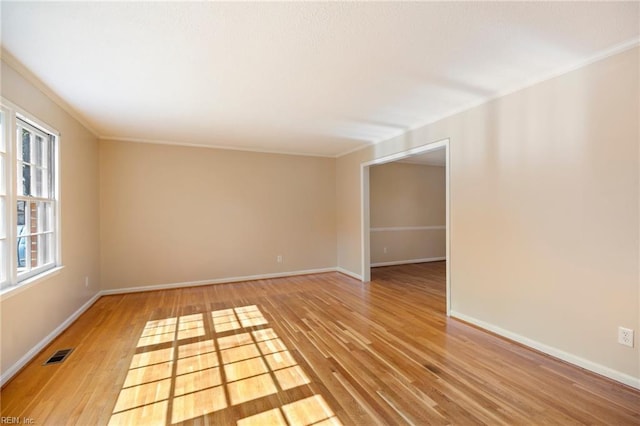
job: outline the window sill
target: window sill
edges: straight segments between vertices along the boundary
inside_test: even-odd
[[[60,273],[64,266],[58,266],[41,273],[18,284],[14,286],[9,287],[1,291],[0,292],[0,303],[32,287],[43,281],[48,279]]]

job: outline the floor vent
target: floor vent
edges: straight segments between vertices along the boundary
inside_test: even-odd
[[[62,349],[64,350],[59,350],[54,353],[43,365],[47,365],[56,364],[62,363],[70,354],[73,350],[74,349]]]

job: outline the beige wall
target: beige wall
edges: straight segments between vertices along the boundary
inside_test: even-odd
[[[637,47],[553,79],[535,85],[364,150],[337,159],[338,190],[339,266],[360,275],[360,163],[450,137],[451,255],[451,299],[453,312],[528,339],[580,359],[636,379],[640,378],[640,344],[631,349],[617,344],[617,326],[626,326],[640,333],[639,288],[639,84],[639,51]]]
[[[99,145],[93,135],[12,69],[2,62],[2,95],[61,132],[62,242],[64,269],[57,275],[1,301],[1,368],[3,373],[102,289],[112,289],[338,266],[356,274],[361,274],[360,163],[444,138],[450,138],[452,303],[453,312],[635,378],[640,378],[640,351],[616,344],[617,326],[621,325],[640,331],[640,231],[638,47],[336,160],[103,141]],[[284,255],[284,264],[275,263],[276,254]],[[84,276],[90,278],[91,288],[84,289]]]
[[[336,242],[335,159],[308,157],[109,141],[100,141],[101,259],[103,289],[113,289],[201,281],[274,273],[331,268],[336,267]],[[283,263],[275,262],[278,255],[283,255]]]
[[[387,164],[372,166],[370,170],[370,252],[372,265],[397,263],[445,257],[446,251],[445,229],[446,195],[445,167],[393,162]],[[428,229],[415,229],[419,227],[428,227]]]
[[[62,230],[61,234],[63,270],[58,274],[10,297],[4,296],[0,302],[1,318],[1,370],[3,374],[26,354],[100,291],[99,254],[98,146],[97,140],[91,133],[12,68],[3,61],[1,81],[2,96],[27,112],[60,132],[61,210]],[[90,287],[85,289],[85,276],[89,278]]]

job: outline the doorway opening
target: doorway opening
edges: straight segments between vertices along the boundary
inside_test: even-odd
[[[370,175],[371,167],[402,160],[415,160],[428,158],[432,160],[438,156],[434,153],[444,151],[445,201],[445,249],[446,271],[446,315],[450,316],[451,304],[451,284],[450,227],[450,162],[449,139],[446,139],[427,144],[361,164],[361,228],[362,278],[363,282],[369,282],[371,278],[371,232]],[[386,230],[383,228],[373,230],[377,232]]]

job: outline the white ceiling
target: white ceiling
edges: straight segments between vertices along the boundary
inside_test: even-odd
[[[425,2],[330,2],[236,3],[188,2],[1,2],[1,47],[59,96],[101,137],[333,156],[388,138],[536,80],[584,62],[608,50],[637,43],[639,32],[639,2]]]

